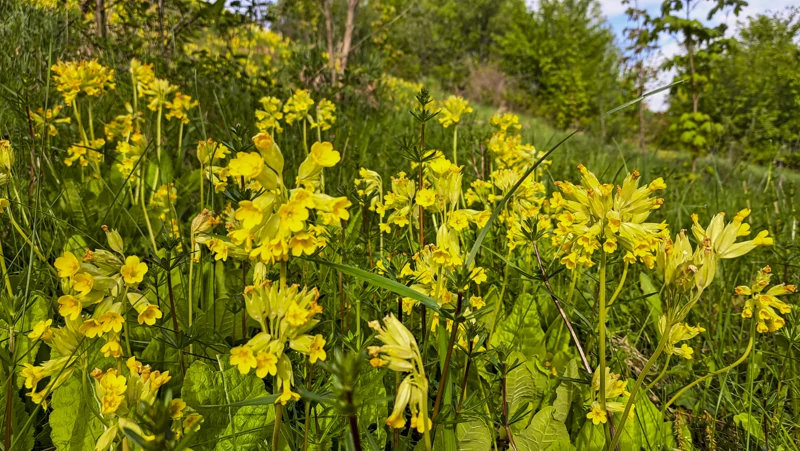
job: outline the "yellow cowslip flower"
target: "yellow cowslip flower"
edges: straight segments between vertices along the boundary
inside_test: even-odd
[[[486,305],[482,297],[478,296],[472,296],[470,299],[470,305],[471,305],[473,309],[478,310],[482,308]]]
[[[191,97],[180,92],[177,92],[172,102],[167,102],[166,106],[169,112],[165,115],[167,119],[175,118],[180,120],[183,124],[187,124],[189,121],[188,112],[199,104],[196,100],[193,101]]]
[[[424,208],[430,207],[434,205],[436,200],[436,195],[434,191],[426,188],[418,191],[415,196],[415,202]]]
[[[145,263],[140,261],[138,256],[130,256],[126,258],[125,263],[120,269],[120,273],[122,276],[125,283],[129,286],[134,286],[143,281],[144,275],[148,272],[148,268]]]
[[[781,284],[770,287],[765,293],[764,291],[769,284],[772,274],[771,268],[767,266],[757,272],[754,284],[750,286],[740,286],[736,288],[736,294],[750,296],[746,301],[742,313],[742,318],[752,318],[755,310],[757,323],[756,328],[759,333],[774,332],[782,328],[785,324],[785,319],[779,315],[791,313],[792,306],[782,301],[778,297],[795,293],[798,289],[793,285]]]
[[[40,366],[34,366],[28,363],[24,363],[20,375],[25,379],[24,384],[25,388],[34,389],[42,379],[48,376],[46,373],[45,368]]]
[[[313,106],[315,102],[311,98],[308,90],[298,89],[287,101],[284,106],[283,110],[285,114],[285,119],[287,124],[291,125],[295,123],[306,119],[311,106]]]
[[[334,167],[341,159],[340,153],[333,149],[332,143],[328,142],[316,142],[311,146],[310,156],[316,165],[325,168]]]
[[[311,255],[317,250],[317,239],[313,234],[306,232],[301,232],[292,236],[288,244],[290,250],[293,256],[298,257],[304,254],[307,255]]]
[[[353,205],[346,196],[334,197],[319,193],[314,193],[311,198],[313,207],[318,211],[324,225],[339,225],[342,220],[347,221],[351,217],[348,208]]]
[[[28,334],[28,338],[34,340],[40,339],[46,341],[52,339],[53,333],[50,327],[52,324],[53,319],[48,319],[36,323],[30,333]]]
[[[291,386],[287,383],[283,383],[283,390],[280,396],[276,399],[275,404],[279,404],[284,405],[291,401],[297,401],[300,399],[300,395],[296,393],[291,391]]]
[[[694,350],[685,343],[678,347],[674,346],[679,342],[689,340],[706,330],[698,325],[694,327],[679,322],[671,326],[667,345],[664,351],[667,354],[674,354],[690,360],[693,356]],[[666,316],[662,315],[659,319],[659,333],[663,335],[665,333],[666,321]]]
[[[285,231],[300,232],[305,226],[305,222],[309,217],[308,209],[303,206],[298,202],[289,202],[284,204],[279,208],[277,213],[280,220],[280,229]]]
[[[769,246],[773,244],[773,239],[768,236],[769,232],[765,230],[758,233],[755,239],[736,243],[738,237],[749,234],[750,226],[741,222],[750,214],[750,209],[744,209],[735,216],[732,222],[725,224],[724,219],[725,213],[719,213],[713,217],[707,228],[703,228],[699,223],[698,215],[692,214],[692,231],[698,243],[702,243],[703,247],[713,250],[714,256],[721,259],[731,259],[744,255],[759,246]]]
[[[251,180],[256,178],[263,172],[265,167],[263,158],[257,152],[241,152],[236,155],[236,157],[229,162],[228,167],[230,171],[230,175],[236,177],[243,177],[247,180]]]
[[[112,332],[118,333],[122,330],[124,323],[124,319],[119,313],[113,312],[107,312],[102,314],[98,319],[102,327],[103,332]]]
[[[274,376],[277,374],[277,366],[278,358],[273,353],[269,352],[259,351],[256,357],[257,364],[256,365],[256,373],[257,377],[262,378],[266,377],[268,374]],[[241,366],[240,371],[241,373]]]
[[[177,91],[178,86],[172,85],[168,80],[155,78],[148,84],[142,92],[147,96],[151,98],[147,106],[151,111],[157,111],[161,108],[168,105],[169,102],[168,97],[172,93]]]
[[[0,214],[3,214],[5,211],[10,205],[10,203],[8,199],[4,198],[0,198]]]
[[[517,132],[521,130],[521,126],[519,123],[519,117],[512,113],[506,113],[502,114],[496,114],[491,117],[489,121],[491,125],[504,132]]]
[[[101,353],[106,357],[112,357],[117,358],[122,357],[123,351],[121,346],[116,338],[110,338],[104,345],[101,349]]]
[[[317,360],[326,361],[326,353],[324,349],[326,342],[322,336],[323,335],[317,334],[311,344],[310,349],[309,356],[309,360],[311,364],[315,363]]]
[[[219,160],[227,158],[231,151],[225,146],[209,138],[208,140],[198,142],[197,151],[197,159],[204,165],[209,165]]]
[[[94,278],[91,274],[87,273],[80,273],[74,275],[72,279],[72,287],[75,292],[81,297],[85,296],[91,292],[94,286]]]
[[[480,285],[482,283],[487,281],[487,277],[485,268],[480,267],[476,267],[471,270],[470,278],[476,285]]]
[[[311,128],[319,128],[323,131],[330,129],[336,120],[335,112],[336,110],[335,105],[330,101],[326,99],[322,99],[317,105],[316,112],[316,118],[312,123]]]
[[[47,109],[46,111],[40,107],[35,111],[37,112],[29,111],[29,118],[34,125],[35,135],[38,138],[45,134],[49,136],[57,136],[58,134],[57,124],[71,124],[71,118],[57,118],[63,107],[59,105],[51,109]]]
[[[137,320],[139,324],[147,324],[148,326],[152,326],[155,324],[156,320],[162,318],[163,314],[157,306],[152,304],[144,307],[139,313]]]
[[[601,415],[608,412],[617,413],[623,412],[631,394],[626,390],[627,380],[620,380],[620,375],[612,373],[607,366],[605,369],[605,385],[604,389],[606,402],[606,412],[594,412],[595,403],[597,403],[597,408],[601,406],[599,402],[600,380],[600,368],[594,372],[592,380],[592,402],[590,406],[590,413]],[[597,422],[602,422],[599,417]],[[594,422],[594,414],[592,418]]]
[[[603,424],[607,423],[607,412],[601,408],[601,404],[597,401],[593,401],[591,405],[591,409],[589,413],[587,413],[586,418],[591,420],[594,425]]]
[[[115,88],[114,79],[114,69],[99,64],[97,60],[76,62],[58,62],[51,67],[56,89],[63,94],[66,105],[72,105],[79,94],[83,93],[88,96],[97,97]]]
[[[385,330],[378,321],[370,321],[369,326],[377,332],[377,338],[385,344],[381,346],[370,346],[368,350],[371,357],[370,364],[375,367],[381,367],[386,366],[393,371],[410,373],[403,379],[398,388],[392,412],[385,423],[393,428],[398,429],[405,426],[405,420],[404,413],[407,406],[412,412],[411,425],[421,433],[432,428],[432,423],[426,412],[428,384],[424,371],[424,367],[417,343],[413,336],[403,324],[391,314],[384,318]]]
[[[231,366],[236,366],[241,374],[245,374],[249,373],[250,369],[258,367],[258,362],[256,358],[253,354],[253,350],[249,346],[245,345],[243,346],[238,346],[231,349],[230,362]]]
[[[81,325],[79,331],[87,337],[92,338],[98,337],[102,335],[104,331],[102,325],[98,320],[94,319],[88,319]]]
[[[283,130],[280,124],[280,120],[283,119],[283,114],[281,111],[282,102],[276,97],[264,97],[259,100],[264,110],[256,110],[255,114],[256,118],[256,125],[259,130],[263,132],[269,131],[273,131],[280,134]]]
[[[170,401],[169,407],[170,417],[173,419],[179,419],[183,417],[183,413],[187,406],[185,402],[181,398],[177,398]]]
[[[292,302],[287,311],[286,315],[286,319],[289,325],[296,327],[300,327],[306,323],[308,319],[308,312],[300,307],[296,302]]]
[[[75,297],[71,295],[62,295],[58,300],[59,308],[58,306],[59,313],[63,316],[72,320],[76,320],[80,317],[82,310],[82,305],[80,300]]]
[[[251,229],[258,225],[262,222],[264,216],[261,209],[251,201],[245,200],[239,202],[239,207],[236,211],[234,218],[241,222],[243,227],[247,229]]]
[[[11,170],[13,166],[14,162],[14,154],[13,149],[9,140],[4,139],[0,139],[0,174]]]
[[[462,115],[473,112],[473,109],[465,99],[459,96],[451,96],[441,104],[442,108],[439,112],[438,119],[445,129],[451,125],[459,123]]]
[[[131,60],[130,67],[130,71],[134,80],[135,80],[138,94],[138,97],[143,97],[148,87],[155,79],[155,75],[153,69],[153,64],[144,64],[135,58]]]
[[[63,278],[68,278],[74,276],[80,269],[80,263],[77,258],[72,252],[67,251],[56,259],[54,265],[58,272],[58,277]]]

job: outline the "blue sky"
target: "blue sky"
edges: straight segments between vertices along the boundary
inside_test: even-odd
[[[718,14],[711,22],[715,24],[725,22],[729,27],[728,33],[735,33],[737,22],[749,16],[753,16],[762,13],[784,10],[788,6],[799,4],[796,0],[749,0],[749,5],[745,7],[739,16]],[[622,4],[619,0],[599,0],[603,12],[618,38],[618,42],[622,47],[624,44],[623,31],[628,24],[625,12],[627,6]],[[653,57],[653,64],[657,64],[665,58],[682,51],[675,39],[670,36],[662,36],[659,43],[661,51]],[[705,21],[708,12],[713,5],[710,0],[694,0],[692,4],[692,17],[700,19]],[[645,9],[653,16],[659,16],[662,0],[638,0],[639,7]],[[650,97],[648,103],[650,108],[656,111],[663,111],[666,107],[666,93]],[[652,88],[665,85],[671,82],[673,74],[667,73],[661,73],[658,80],[652,82]]]

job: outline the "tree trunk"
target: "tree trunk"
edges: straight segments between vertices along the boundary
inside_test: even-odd
[[[97,32],[98,37],[105,37],[105,8],[103,0],[95,0],[95,17]]]
[[[328,61],[331,78],[331,85],[335,85],[337,71],[336,69],[334,49],[332,16],[331,5],[331,0],[322,0],[323,8],[323,15],[325,20],[327,45]]]
[[[687,31],[686,40],[686,45],[690,63],[691,87],[692,93],[693,113],[698,113],[698,108],[699,92],[698,94],[695,78],[695,68],[693,50],[693,43],[691,33]],[[687,0],[686,8],[687,14],[687,20],[690,20],[691,0]]]
[[[351,50],[353,32],[357,5],[359,0],[348,0],[347,14],[346,18],[345,31],[341,46],[339,74],[343,74],[347,65],[349,54]]]

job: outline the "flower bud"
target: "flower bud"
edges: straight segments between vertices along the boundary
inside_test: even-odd
[[[10,171],[13,165],[14,161],[14,156],[10,141],[6,140],[0,140],[0,172],[5,172]]]
[[[202,234],[207,233],[214,227],[214,213],[205,208],[200,214],[196,216],[192,222],[191,227],[191,231],[192,235]]]
[[[109,247],[116,252],[120,254],[124,254],[124,243],[122,238],[118,231],[114,229],[110,230],[106,225],[103,225],[102,228],[106,234]]]

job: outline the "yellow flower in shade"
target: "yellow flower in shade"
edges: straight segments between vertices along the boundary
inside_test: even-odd
[[[267,374],[274,376],[277,374],[277,366],[278,358],[272,353],[261,351],[256,355],[256,374],[258,378],[263,378],[267,376]]]
[[[58,306],[59,313],[63,316],[72,320],[76,320],[80,317],[82,309],[82,305],[80,301],[75,297],[71,295],[63,295],[58,300],[59,308]]]
[[[171,401],[169,407],[170,415],[172,419],[179,419],[183,417],[183,412],[187,406],[185,402],[180,398],[176,398]]]
[[[600,402],[594,401],[591,406],[591,409],[589,413],[587,413],[586,418],[591,420],[594,425],[597,425],[603,423],[604,425],[607,421],[607,412],[601,408]]]
[[[308,90],[304,90],[298,89],[287,101],[284,106],[285,120],[290,125],[297,121],[302,121],[306,119],[310,108],[315,103],[311,98]]]
[[[324,350],[324,346],[326,342],[321,334],[316,334],[310,346],[309,360],[311,364],[316,363],[317,360],[326,361],[326,351]]]
[[[189,121],[188,114],[190,110],[198,105],[197,100],[193,101],[191,97],[180,92],[176,92],[173,102],[167,102],[166,106],[169,112],[165,115],[167,119],[175,118],[180,120],[183,124],[187,124]]]
[[[402,411],[397,414],[393,413],[387,418],[386,423],[390,428],[399,429],[403,428],[405,426],[406,422],[405,418]]]
[[[123,317],[119,314],[115,312],[107,312],[100,316],[98,320],[101,324],[103,331],[107,333],[112,331],[118,333],[122,330],[124,322]]]
[[[0,214],[3,214],[6,208],[7,209],[9,207],[10,203],[8,199],[4,198],[0,198]]]
[[[241,374],[248,374],[251,368],[257,368],[258,362],[256,358],[253,354],[253,350],[249,346],[246,345],[242,346],[238,346],[231,349],[230,365],[236,366]]]
[[[415,202],[419,205],[425,208],[429,207],[434,205],[436,199],[436,195],[434,191],[426,188],[427,189],[422,189],[417,192],[415,198]]]
[[[294,392],[292,392],[290,387],[288,383],[284,381],[283,387],[283,391],[281,395],[276,399],[275,404],[280,403],[282,406],[291,401],[297,401],[300,399],[300,395]]]
[[[123,353],[122,348],[118,341],[115,339],[110,339],[101,349],[101,351],[105,357],[113,357],[117,358],[121,357]]]
[[[470,299],[470,304],[475,310],[479,310],[485,306],[485,303],[482,297],[472,296]]]
[[[230,175],[236,177],[243,177],[247,180],[254,179],[259,176],[265,167],[264,161],[261,155],[256,152],[241,152],[236,155],[236,157],[229,162],[228,167],[230,171]]]
[[[48,340],[52,337],[53,333],[50,327],[52,324],[52,319],[49,319],[38,322],[33,328],[32,331],[28,334],[28,338],[35,340],[37,339]]]
[[[480,267],[474,267],[471,273],[470,278],[475,284],[479,285],[482,283],[487,281],[487,277],[485,268]]]
[[[122,275],[123,279],[128,286],[134,286],[143,281],[144,276],[148,270],[147,264],[139,261],[141,260],[136,256],[130,256],[126,258],[125,263],[120,269],[120,274]]]
[[[321,167],[327,167],[329,168],[334,166],[341,160],[340,153],[333,149],[332,143],[328,142],[316,142],[311,146],[310,156],[313,160],[315,164]]]
[[[81,273],[75,275],[72,280],[72,287],[81,297],[85,296],[91,292],[93,288],[94,284],[94,278],[91,274],[85,273]]]
[[[74,276],[80,269],[80,263],[75,255],[67,250],[62,256],[57,258],[54,265],[58,272],[58,276],[61,278],[66,278]]]
[[[79,329],[82,334],[89,338],[93,338],[101,336],[104,333],[103,328],[100,322],[94,319],[89,319],[84,322]]]
[[[44,378],[48,376],[48,375],[44,368],[40,366],[34,366],[28,363],[25,363],[23,368],[19,374],[25,379],[24,386],[28,389],[35,389],[38,383]]]
[[[137,319],[139,324],[146,324],[149,326],[155,325],[157,319],[163,318],[163,314],[157,306],[151,304],[146,306],[140,311]]]
[[[302,308],[294,301],[293,301],[288,310],[286,314],[286,319],[289,324],[294,327],[298,327],[302,326],[307,322],[308,318],[308,312]]]
[[[330,129],[336,120],[335,113],[336,109],[334,104],[330,101],[326,99],[321,99],[317,106],[316,113],[316,119],[312,125],[311,129],[319,127],[323,131]]]

